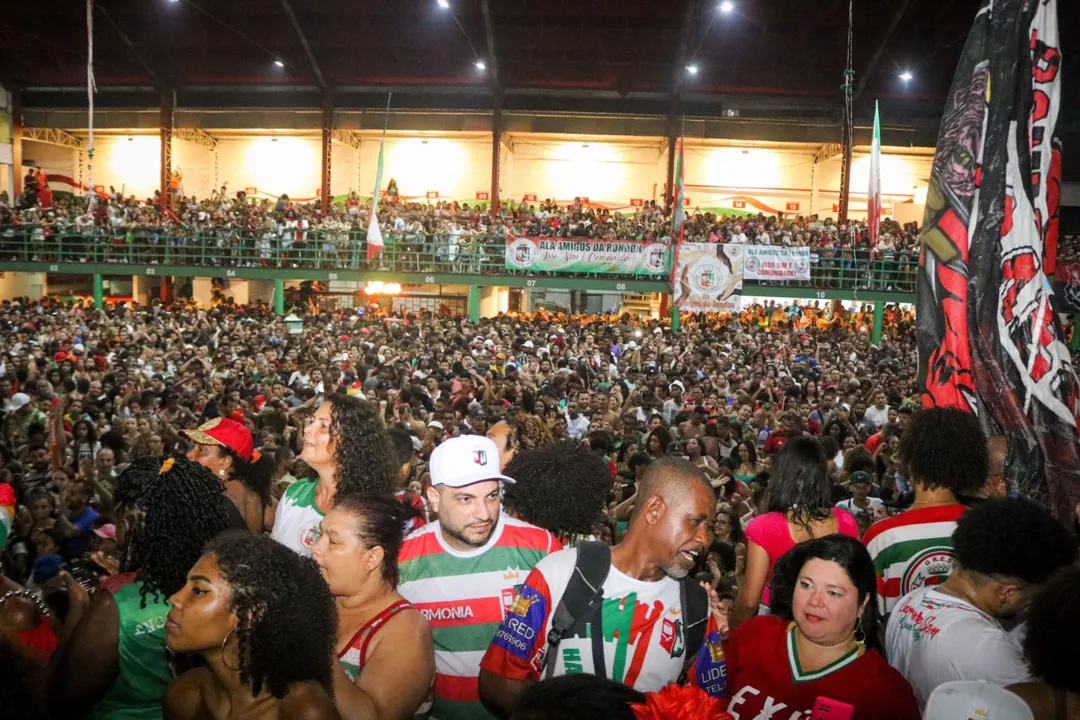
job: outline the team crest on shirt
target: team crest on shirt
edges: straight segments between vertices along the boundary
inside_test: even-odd
[[[482,466],[487,464],[487,454],[485,450],[474,450],[473,455],[474,463]]]
[[[911,559],[901,582],[901,596],[924,586],[937,586],[946,580],[952,572],[955,562],[955,556],[951,547],[936,547],[925,550]]]
[[[540,600],[540,596],[519,594],[516,599],[511,605],[508,610],[509,614],[517,615],[524,618],[533,604]]]
[[[299,530],[297,538],[300,546],[309,552],[311,547],[318,538],[320,534],[321,519],[313,519],[304,524]]]
[[[677,620],[664,619],[662,624],[660,642],[661,647],[668,652],[671,658],[681,657],[685,650],[685,639],[682,621]]]

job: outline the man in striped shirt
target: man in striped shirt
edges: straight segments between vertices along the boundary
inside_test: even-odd
[[[430,717],[439,720],[459,720],[492,717],[480,703],[478,685],[480,662],[507,612],[534,565],[551,552],[562,549],[557,539],[548,531],[501,514],[501,483],[514,481],[499,472],[499,451],[494,442],[483,436],[468,435],[447,440],[432,452],[430,467],[432,486],[427,491],[427,499],[439,519],[408,536],[399,555],[400,593],[428,619],[432,630],[436,665],[435,695]]]
[[[957,498],[973,498],[987,479],[988,459],[986,439],[976,418],[971,414],[952,408],[931,408],[916,413],[901,438],[899,456],[915,489],[915,499],[911,508],[899,515],[882,520],[871,526],[862,539],[874,563],[877,578],[879,610],[884,622],[901,597],[920,587],[939,585],[951,574],[954,563],[952,536],[959,518],[967,508]]]

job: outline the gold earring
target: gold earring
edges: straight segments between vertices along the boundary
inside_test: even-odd
[[[854,634],[855,642],[860,655],[865,652],[866,646],[866,635],[862,627],[862,616],[858,616],[857,622]]]

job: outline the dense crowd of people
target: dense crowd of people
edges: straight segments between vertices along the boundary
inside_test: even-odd
[[[353,192],[342,202],[333,203],[326,214],[321,212],[321,201],[297,202],[284,195],[276,199],[247,197],[244,191],[229,193],[226,186],[202,199],[180,195],[163,204],[159,195],[141,200],[109,189],[89,209],[88,199],[65,194],[54,199],[44,172],[32,170],[24,181],[27,190],[14,202],[0,193],[0,226],[42,224],[52,232],[88,231],[96,227],[114,233],[152,236],[169,227],[169,233],[215,233],[255,239],[271,236],[302,242],[311,239],[333,245],[362,243],[369,225],[370,202]],[[577,199],[561,203],[549,198],[539,202],[506,200],[493,218],[484,204],[452,201],[416,202],[401,197],[392,178],[377,212],[383,233],[411,246],[430,236],[453,236],[463,245],[507,236],[562,237],[651,241],[670,241],[673,216],[666,205],[653,200],[624,212]],[[717,214],[696,209],[687,213],[683,239],[689,242],[738,243],[873,252],[875,256],[918,257],[918,225],[884,219],[877,240],[871,244],[864,221],[844,223],[814,215]]]
[[[913,316],[891,305],[881,345],[869,344],[870,310],[818,304],[755,305],[738,314],[686,316],[680,333],[636,316],[503,315],[477,322],[429,313],[396,318],[374,311],[294,309],[305,321],[298,335],[264,305],[196,307],[188,302],[100,308],[25,299],[0,305],[0,560],[0,717],[41,717],[596,718],[947,718],[950,700],[995,717],[1072,718],[1080,713],[1080,689],[1071,670],[1080,586],[1075,535],[1036,503],[1016,497],[1005,470],[1005,438],[986,438],[972,415],[919,408]]]

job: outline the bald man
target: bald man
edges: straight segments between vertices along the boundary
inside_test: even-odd
[[[692,580],[692,570],[708,549],[716,495],[702,472],[683,458],[666,457],[649,464],[639,487],[627,534],[610,552],[610,567],[590,605],[577,616],[569,611],[576,621],[553,646],[549,642],[553,616],[567,592],[572,577],[590,575],[578,565],[579,547],[550,554],[533,568],[481,662],[480,691],[482,700],[512,715],[522,693],[542,678],[582,672],[605,676],[648,693],[678,680],[688,659],[693,659],[697,671],[687,673],[692,679],[719,677],[712,650],[720,645],[715,621],[704,609],[696,619],[683,604],[683,593],[702,592]],[[687,627],[700,628],[706,622],[704,640],[698,647],[692,647]],[[707,692],[720,689],[702,685]],[[621,656],[625,662],[607,661]]]

